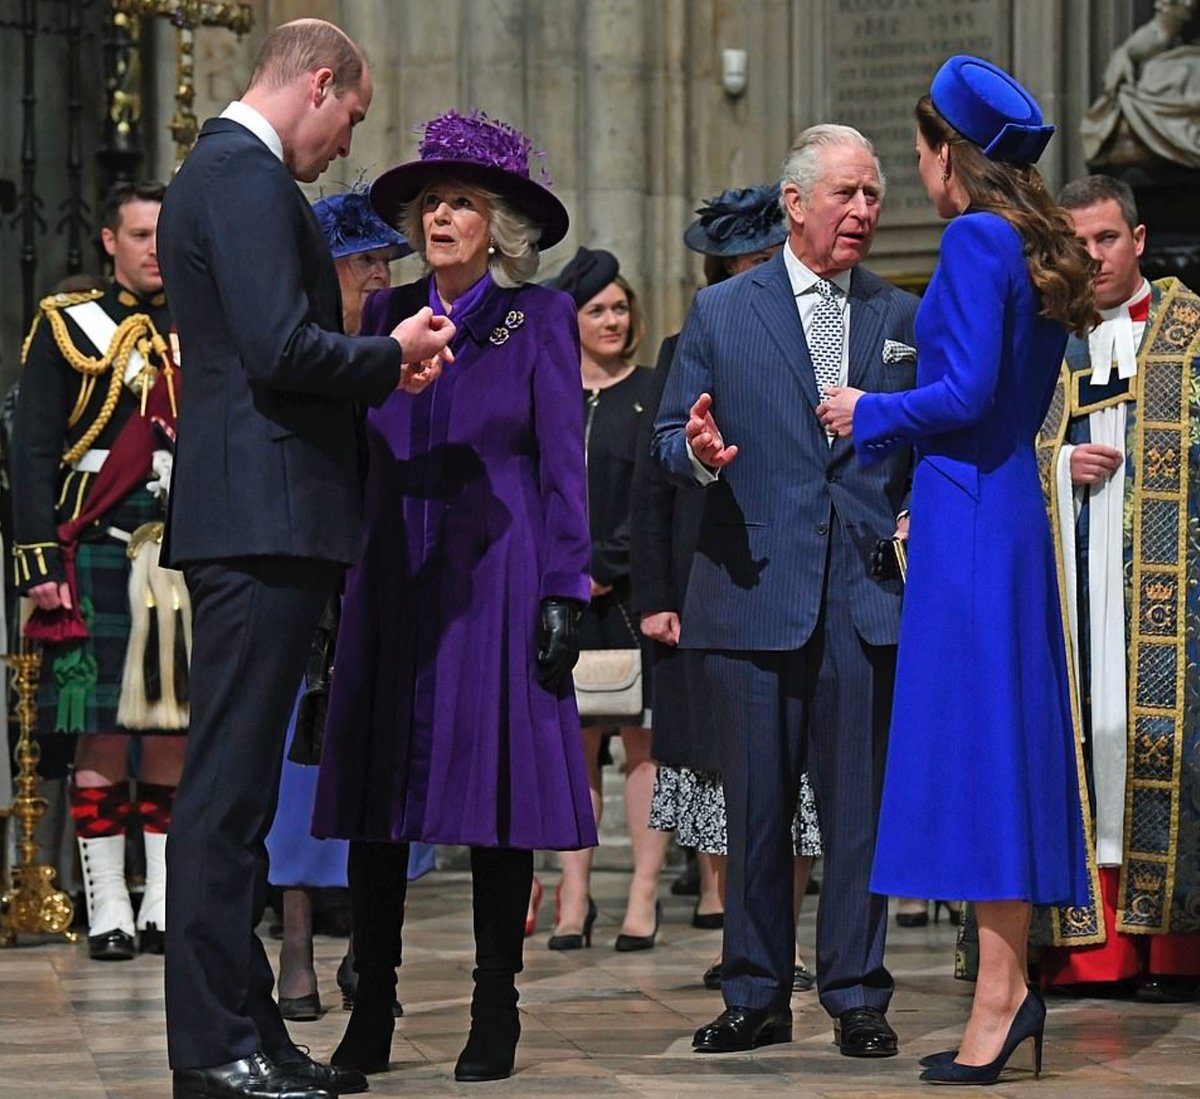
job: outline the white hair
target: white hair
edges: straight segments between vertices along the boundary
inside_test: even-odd
[[[856,145],[871,153],[879,180],[879,193],[881,200],[886,190],[886,180],[878,157],[870,140],[857,129],[847,125],[827,123],[810,126],[798,135],[781,166],[781,187],[794,184],[805,206],[811,201],[814,186],[823,178],[824,168],[822,153],[828,148],[841,145]],[[787,211],[785,198],[781,193],[780,203],[786,217]]]
[[[429,184],[409,202],[402,205],[398,217],[399,226],[413,248],[425,258],[426,248],[422,216],[426,194],[433,189],[445,191],[448,187],[482,201],[488,209],[490,242],[496,250],[487,261],[497,285],[508,287],[520,285],[531,280],[537,272],[541,260],[537,242],[541,235],[541,228],[511,205],[502,195],[474,186],[459,183],[451,179]]]

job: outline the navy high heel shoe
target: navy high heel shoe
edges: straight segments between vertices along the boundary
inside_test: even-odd
[[[1015,1050],[1026,1040],[1033,1038],[1034,1076],[1039,1076],[1041,1072],[1046,1009],[1041,999],[1030,990],[1013,1020],[1000,1053],[992,1062],[980,1066],[965,1065],[953,1060],[934,1060],[919,1077],[924,1082],[947,1085],[990,1085],[996,1083]]]
[[[953,1061],[958,1053],[958,1049],[951,1049],[929,1054],[919,1059],[918,1063],[920,1067],[927,1068],[937,1063]],[[1036,999],[1041,1006],[1042,1013],[1045,1014],[1045,1000],[1039,987],[1033,983],[1026,986],[1028,995]]]

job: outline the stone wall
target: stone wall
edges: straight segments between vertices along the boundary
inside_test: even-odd
[[[544,274],[554,274],[581,244],[612,249],[647,306],[648,334],[642,358],[652,362],[659,338],[679,327],[701,275],[700,260],[684,248],[681,235],[698,202],[726,187],[774,178],[794,134],[816,121],[852,120],[878,139],[896,204],[886,204],[872,263],[883,274],[920,284],[933,268],[940,228],[919,188],[909,138],[912,103],[947,53],[973,49],[1016,69],[1064,131],[1043,162],[1051,186],[1083,169],[1075,126],[1110,48],[1132,25],[1128,5],[1111,0],[448,0],[435,5],[395,0],[256,0],[256,31],[240,42],[221,30],[199,32],[197,114],[215,113],[245,83],[258,42],[269,27],[299,15],[319,15],[337,22],[364,44],[372,63],[376,92],[369,119],[355,134],[352,156],[329,171],[323,186],[336,187],[416,155],[416,124],[446,109],[480,107],[523,128],[546,154],[546,165],[573,218],[570,236],[544,257]],[[747,78],[743,94],[732,96],[722,87],[722,50],[746,50]],[[397,267],[397,278],[415,277],[419,262],[410,259]]]

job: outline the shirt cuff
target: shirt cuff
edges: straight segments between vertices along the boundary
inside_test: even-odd
[[[703,464],[695,455],[690,446],[690,442],[685,442],[688,457],[696,480],[700,485],[709,485],[719,479],[718,471],[713,470]]]

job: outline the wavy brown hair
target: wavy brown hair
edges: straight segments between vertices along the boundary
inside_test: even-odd
[[[916,108],[917,126],[932,150],[944,144],[953,148],[953,170],[969,199],[971,209],[992,212],[1008,221],[1021,237],[1030,278],[1041,301],[1041,315],[1059,323],[1077,335],[1083,335],[1096,321],[1093,262],[1062,209],[1053,202],[1036,167],[987,158],[979,147],[952,127],[935,108],[928,94],[919,99]]]

